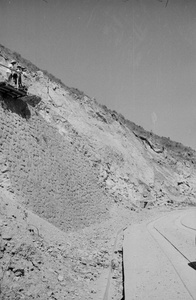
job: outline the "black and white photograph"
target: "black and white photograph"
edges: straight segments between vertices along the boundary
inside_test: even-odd
[[[0,0],[0,300],[196,300],[196,0]]]

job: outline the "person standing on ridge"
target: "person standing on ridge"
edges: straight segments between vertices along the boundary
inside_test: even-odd
[[[22,87],[22,69],[21,65],[18,64],[17,67],[16,71],[17,71],[18,80],[17,83],[17,87],[20,88]]]
[[[8,68],[7,74],[8,78],[8,82],[11,82],[12,78],[15,85],[17,84],[17,73],[15,72],[16,70],[16,61],[14,60],[12,60],[10,64],[8,66],[9,70]]]

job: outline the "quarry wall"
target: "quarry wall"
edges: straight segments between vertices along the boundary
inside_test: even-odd
[[[42,71],[32,72],[28,71],[28,92],[41,98],[39,107],[34,108],[26,104],[22,100],[10,98],[0,95],[0,187],[5,188],[18,197],[21,202],[31,210],[60,228],[66,231],[85,227],[108,218],[112,214],[111,203],[115,202],[129,209],[134,208],[144,202],[159,203],[183,201],[195,200],[195,185],[196,173],[193,162],[180,161],[163,147],[156,148],[148,139],[130,130],[126,123],[121,123],[115,115],[97,104],[95,100],[88,97],[74,94],[72,89],[64,87],[45,76]],[[6,59],[0,56],[0,63],[7,64]],[[4,68],[0,68],[0,76],[4,76]]]
[[[0,184],[1,188],[6,187],[12,192],[31,210],[65,231],[84,227],[96,222],[100,222],[108,217],[108,208],[110,204],[110,199],[99,186],[97,170],[90,165],[88,159],[75,149],[69,142],[62,138],[58,131],[49,124],[38,114],[34,108],[29,108],[24,102],[10,98],[0,97],[0,168],[1,172],[0,179]]]

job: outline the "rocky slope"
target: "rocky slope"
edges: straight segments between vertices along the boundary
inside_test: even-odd
[[[21,100],[0,94],[0,176],[1,198],[1,259],[3,259],[2,278],[2,286],[15,276],[16,283],[4,299],[23,299],[39,299],[33,287],[36,279],[41,285],[38,291],[40,299],[91,299],[96,290],[91,287],[90,283],[95,282],[104,269],[108,268],[112,252],[112,245],[117,231],[131,221],[152,212],[140,212],[139,217],[137,213],[140,209],[172,205],[195,204],[196,180],[196,151],[165,138],[158,137],[129,121],[122,116],[104,106],[99,105],[96,100],[73,88],[68,88],[50,74],[38,68],[1,45],[0,50],[0,63],[6,66],[13,57],[23,64],[27,69],[24,79],[30,93],[41,97],[41,102],[33,107]],[[21,257],[25,261],[22,267],[12,266],[11,261],[21,261]],[[0,65],[0,80],[5,78],[6,69]],[[43,280],[43,272],[50,273],[49,268],[52,275]],[[59,273],[53,269],[54,265],[60,269]],[[40,262],[33,263],[34,255]],[[22,283],[26,286],[19,292]],[[17,231],[10,237],[10,232]],[[46,296],[47,285],[50,287]],[[14,212],[10,215],[11,206]],[[59,295],[55,289],[58,286]],[[29,229],[30,224],[35,227]],[[55,240],[59,233],[59,239]]]

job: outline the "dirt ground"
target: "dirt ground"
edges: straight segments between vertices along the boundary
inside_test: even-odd
[[[128,227],[124,234],[123,250],[124,282],[124,289],[125,299],[133,300],[137,299],[139,300],[158,299],[162,300],[167,299],[176,299],[187,300],[196,299],[196,276],[194,267],[195,255],[195,233],[194,229],[182,225],[181,221],[186,217],[195,221],[196,217],[196,212],[195,208],[190,206],[189,208],[176,209],[166,213],[160,218],[155,219]]]
[[[63,232],[48,222],[22,207],[11,193],[1,190],[0,203],[0,257],[1,261],[0,278],[0,287],[1,299],[44,299],[68,299],[97,299],[103,296],[110,276],[109,299],[119,300],[123,298],[122,251],[123,231],[122,229],[131,224],[139,223],[155,216],[158,216],[171,209],[171,207],[154,208],[150,210],[146,209],[135,211],[128,210],[118,206],[114,206],[109,220],[97,225],[96,224],[87,228],[68,233]],[[99,283],[102,279],[101,287]]]

